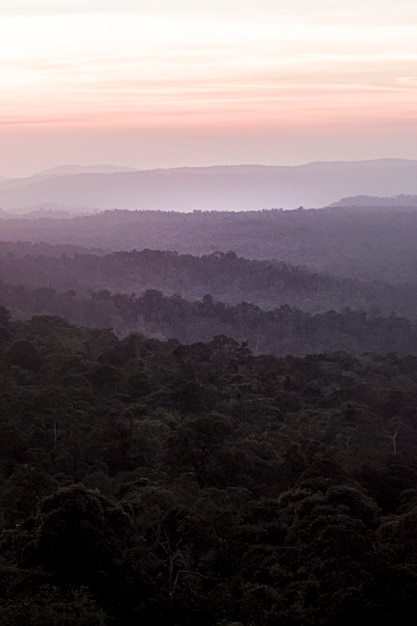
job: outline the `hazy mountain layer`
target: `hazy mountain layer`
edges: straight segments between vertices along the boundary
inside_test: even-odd
[[[382,159],[374,161],[354,162],[322,162],[299,166],[224,166],[102,173],[77,173],[77,168],[72,166],[68,175],[65,168],[31,177],[0,182],[0,207],[6,210],[47,202],[105,209],[164,210],[186,211],[199,210],[248,210],[269,209],[273,207],[295,208],[301,205],[312,207],[327,205],[339,198],[356,194],[380,195],[417,194],[417,161],[407,160]]]

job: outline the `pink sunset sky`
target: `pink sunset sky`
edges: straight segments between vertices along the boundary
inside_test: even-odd
[[[2,0],[0,6],[1,99],[0,104],[0,176],[23,176],[64,163],[112,163],[142,168],[248,163],[293,164],[319,160],[345,160],[387,157],[417,158],[417,3],[403,0],[350,0],[349,4],[333,0],[206,0],[156,0],[152,2],[127,0]]]

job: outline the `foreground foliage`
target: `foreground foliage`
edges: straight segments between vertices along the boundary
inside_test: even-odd
[[[411,623],[417,603],[417,565],[415,525],[417,521],[417,357],[397,355],[352,357],[345,352],[304,357],[253,356],[244,344],[220,335],[207,344],[183,345],[174,340],[163,342],[133,334],[120,341],[110,330],[85,330],[57,318],[41,316],[26,322],[11,322],[6,310],[0,309],[1,523],[0,624],[167,625],[248,626],[349,624],[360,617],[386,625]]]

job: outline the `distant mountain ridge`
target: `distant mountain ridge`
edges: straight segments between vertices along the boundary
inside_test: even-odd
[[[409,195],[401,194],[393,197],[382,197],[363,195],[343,198],[340,200],[329,205],[331,207],[407,207],[411,207],[413,208],[417,207],[417,195]]]
[[[118,166],[110,164],[101,164],[86,166],[74,164],[59,166],[42,171],[34,175],[36,177],[51,177],[71,175],[82,174],[95,173],[110,174],[118,172],[132,172],[137,171],[136,168],[122,166]]]
[[[48,171],[28,178],[0,181],[0,207],[7,211],[47,203],[78,206],[96,209],[158,210],[188,212],[196,210],[244,211],[277,208],[293,209],[300,206],[313,207],[327,206],[339,198],[355,195],[396,196],[400,194],[417,195],[417,160],[381,159],[372,161],[350,162],[320,162],[294,166],[273,166],[249,165],[176,168],[171,169],[131,170],[114,166],[92,166],[95,171],[91,172],[80,166],[71,166]],[[97,167],[106,170],[98,172]]]

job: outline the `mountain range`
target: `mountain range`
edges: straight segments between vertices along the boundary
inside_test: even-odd
[[[272,166],[250,165],[198,167],[145,170],[138,170],[110,165],[100,165],[87,167],[74,165],[55,168],[26,178],[0,180],[0,207],[6,212],[29,212],[33,207],[42,208],[42,204],[53,204],[67,210],[82,212],[99,209],[158,210],[187,212],[197,210],[245,211],[278,208],[292,209],[302,206],[313,208],[326,206],[348,196],[396,196],[403,194],[412,196],[417,194],[417,160],[393,159],[381,159],[372,161],[342,162],[319,162],[294,166]]]

